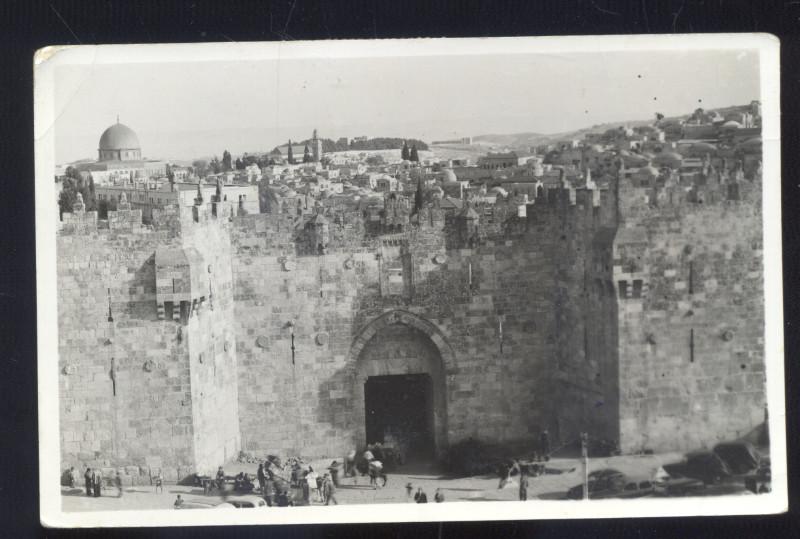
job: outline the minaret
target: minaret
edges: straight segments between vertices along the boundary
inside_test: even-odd
[[[313,162],[319,162],[322,156],[322,143],[318,136],[316,127],[313,131],[311,143],[312,156]]]

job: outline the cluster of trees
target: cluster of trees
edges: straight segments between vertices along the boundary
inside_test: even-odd
[[[90,175],[85,180],[78,170],[71,166],[65,170],[65,177],[62,182],[62,189],[58,197],[59,215],[60,219],[65,212],[72,213],[74,204],[76,203],[78,192],[82,195],[87,212],[97,210],[94,184]]]
[[[378,137],[365,140],[352,140],[347,143],[343,141],[336,141],[329,139],[320,139],[323,152],[352,151],[397,149],[402,147],[405,142],[415,147],[422,151],[429,150],[426,143],[417,139],[408,139],[385,137]],[[312,140],[310,138],[299,143],[310,147]]]
[[[418,151],[416,144],[411,143],[413,144],[410,150],[406,142],[404,140],[403,146],[401,152],[401,159],[415,162],[419,162],[419,158]]]

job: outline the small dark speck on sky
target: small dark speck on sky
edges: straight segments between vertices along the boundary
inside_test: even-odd
[[[653,97],[653,100],[656,101],[657,99],[657,97]]]
[[[637,78],[641,79],[642,78],[641,74],[637,74]]]
[[[698,99],[698,103],[701,103],[702,101],[702,99]]]

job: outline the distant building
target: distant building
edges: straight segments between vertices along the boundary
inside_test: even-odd
[[[323,154],[322,147],[322,142],[318,137],[316,128],[314,129],[311,140],[306,144],[291,144],[292,159],[296,163],[302,163],[307,148],[314,162],[319,162]],[[274,149],[270,154],[271,157],[280,159],[287,161],[289,157],[289,144],[287,143]]]
[[[153,208],[160,209],[171,205],[194,206],[198,191],[198,184],[178,182],[171,184],[167,182],[145,181],[118,185],[96,186],[95,191],[98,202],[105,200],[118,202],[124,193],[132,209],[141,209],[143,219],[148,222],[152,217]],[[258,187],[254,185],[230,184],[221,184],[223,201],[242,202],[242,208],[249,213],[259,213],[259,202]],[[204,183],[199,186],[204,201],[209,202],[216,193],[217,185],[213,183]]]
[[[85,162],[74,165],[77,171],[90,175],[95,184],[105,184],[125,179],[159,177],[166,174],[166,162],[142,159],[141,147],[136,133],[130,128],[118,122],[112,125],[103,132],[98,143],[98,160],[94,162]]]
[[[480,157],[478,161],[478,167],[487,170],[492,170],[518,166],[526,163],[532,156],[528,155],[521,155],[513,151],[512,152],[498,153],[489,153],[485,156]]]

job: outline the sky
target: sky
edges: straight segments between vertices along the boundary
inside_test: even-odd
[[[160,63],[58,66],[55,73],[55,128],[56,162],[62,164],[85,158],[96,159],[99,136],[117,118],[136,132],[145,158],[183,160],[221,154],[226,148],[235,156],[245,152],[266,152],[289,139],[308,139],[315,127],[322,138],[391,136],[431,141],[455,137],[530,132],[549,134],[574,130],[600,123],[653,118],[656,111],[669,115],[686,114],[699,106],[707,108],[744,104],[759,98],[758,52],[752,51],[632,51],[628,52],[443,56],[379,58],[301,59],[222,62]]]

